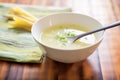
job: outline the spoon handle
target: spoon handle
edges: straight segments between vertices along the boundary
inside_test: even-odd
[[[74,41],[80,38],[89,34],[90,34],[104,30],[115,27],[119,25],[120,25],[120,21],[116,21],[118,22],[115,22],[107,26],[102,27],[102,28],[91,31],[77,36],[75,40]]]

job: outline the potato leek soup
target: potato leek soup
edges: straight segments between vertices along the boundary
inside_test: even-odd
[[[88,46],[95,43],[95,38],[94,34],[89,35],[81,38],[74,42],[75,43],[70,44],[69,40],[66,39],[67,36],[71,36],[70,37],[80,34],[84,33],[90,30],[86,29],[88,28],[79,25],[73,24],[59,24],[57,25],[51,26],[46,29],[41,33],[40,38],[40,39],[42,42],[43,43],[48,46],[51,47],[57,48],[60,49],[78,49],[83,47]]]

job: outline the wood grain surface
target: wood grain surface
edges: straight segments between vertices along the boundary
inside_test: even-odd
[[[120,27],[116,27],[106,31],[105,32],[104,38],[98,49],[90,56],[85,60],[80,62],[70,64],[66,64],[54,61],[46,57],[43,62],[42,64],[28,64],[16,63],[10,62],[0,61],[0,80],[120,80]],[[10,3],[23,4],[31,5],[46,6],[53,6],[58,7],[56,6],[66,7],[64,6],[70,7],[72,8],[74,12],[79,13],[85,14],[93,17],[100,21],[103,25],[106,25],[111,23],[120,19],[120,0],[0,0],[0,2]]]

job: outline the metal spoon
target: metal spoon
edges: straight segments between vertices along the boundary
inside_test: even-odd
[[[73,43],[80,38],[90,34],[94,33],[105,30],[111,28],[115,27],[119,25],[120,25],[120,21],[116,21],[118,22],[115,22],[107,26],[105,26],[101,28],[88,32],[75,36],[71,37],[66,37],[69,42],[72,43]]]

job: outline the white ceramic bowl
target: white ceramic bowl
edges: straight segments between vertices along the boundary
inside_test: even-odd
[[[41,32],[45,29],[51,26],[56,24],[60,24],[69,23],[76,24],[87,27],[88,29],[92,30],[102,27],[102,25],[96,20],[91,17],[81,14],[73,13],[58,13],[60,14],[56,14],[50,15],[40,19],[33,24],[32,29],[32,35],[35,40],[39,45],[42,50],[47,52],[46,56],[47,55],[50,58],[57,61],[67,63],[71,63],[80,61],[85,59],[91,54],[95,51],[99,44],[102,40],[104,31],[99,32],[95,34],[97,40],[95,44],[82,48],[78,49],[73,49],[69,50],[61,49],[54,48],[47,46],[41,42],[40,37]]]

